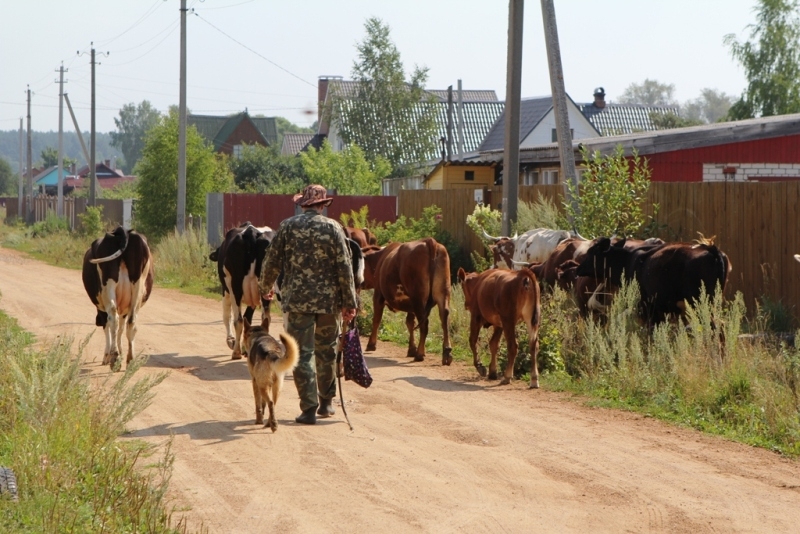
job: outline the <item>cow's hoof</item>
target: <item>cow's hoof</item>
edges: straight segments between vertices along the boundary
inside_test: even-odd
[[[376,344],[372,343],[368,343],[365,350],[369,352],[371,351],[375,351],[376,349]]]
[[[263,419],[262,417],[257,417],[255,423],[256,425],[260,425],[264,424]]]
[[[268,420],[268,421],[265,425],[265,427],[269,427],[274,434],[277,430],[277,423],[274,419],[272,420]]]
[[[229,349],[233,349],[235,345],[235,339],[232,337],[227,337],[226,342]]]
[[[475,367],[478,373],[481,377],[486,377],[487,373],[487,370],[485,366],[481,365]]]
[[[498,376],[496,371],[492,371],[488,373],[488,379],[491,380],[496,380]]]
[[[422,355],[418,354],[416,355],[414,355],[414,361],[417,362],[421,362],[425,360],[425,356],[423,353]]]
[[[503,377],[500,382],[499,385],[508,385],[511,383],[511,379],[507,377]]]
[[[109,355],[111,354],[105,354],[102,361],[102,365],[109,365],[111,356]]]
[[[538,379],[534,380],[531,380],[529,387],[531,389],[539,389],[539,383]]]
[[[445,349],[444,353],[443,351],[442,364],[444,366],[450,366],[453,360],[451,353],[451,349]]]
[[[239,360],[243,357],[241,353],[233,353],[232,356],[232,360]]]

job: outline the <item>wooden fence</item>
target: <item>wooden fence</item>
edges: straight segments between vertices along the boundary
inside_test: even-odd
[[[800,309],[800,264],[793,259],[793,254],[800,253],[800,182],[718,183],[676,183],[654,182],[650,188],[645,210],[648,215],[655,215],[660,237],[666,240],[690,242],[698,237],[698,231],[707,237],[715,236],[714,242],[728,255],[733,267],[726,295],[730,297],[737,291],[742,291],[749,311],[754,311],[756,300],[765,295],[788,306],[797,316]],[[426,206],[437,205],[443,209],[442,227],[461,243],[466,252],[483,250],[482,242],[465,224],[466,216],[474,211],[475,202],[473,190],[404,190],[398,194],[398,216],[419,217]],[[520,186],[520,201],[532,202],[539,195],[554,199],[559,206],[563,198],[563,186]],[[501,190],[484,192],[485,203],[497,208],[502,196]]]
[[[131,220],[131,201],[116,199],[97,199],[97,205],[103,207],[103,218],[108,227],[122,224],[129,228]],[[65,197],[63,200],[65,217],[71,229],[80,230],[81,222],[78,215],[85,212],[88,202],[86,198]],[[49,196],[35,196],[33,200],[33,223],[45,220],[49,214],[55,214],[57,210],[57,198]],[[6,208],[6,220],[12,220],[18,218],[18,197],[0,197],[0,203],[4,203]],[[23,205],[23,211],[26,211],[27,206]]]

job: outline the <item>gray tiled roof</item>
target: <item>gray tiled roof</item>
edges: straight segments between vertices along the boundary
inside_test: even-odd
[[[269,145],[274,145],[277,141],[277,131],[276,122],[274,117],[251,117],[244,112],[238,114],[227,116],[197,115],[192,114],[187,116],[187,124],[195,126],[202,137],[203,137],[218,150],[233,130],[246,116],[250,119]]]
[[[550,96],[524,99],[520,102],[520,142],[522,142],[535,127],[546,115],[552,108],[552,99]],[[503,112],[498,118],[478,148],[480,152],[504,148],[505,139],[505,115]]]
[[[314,136],[314,133],[286,133],[284,135],[281,150],[281,155],[296,155],[311,141]]]
[[[671,114],[678,114],[678,108],[665,106],[648,106],[632,104],[622,104],[606,103],[605,108],[600,108],[591,103],[578,104],[582,113],[603,136],[618,135],[647,131],[654,131],[658,129],[649,118],[651,113],[662,115]]]
[[[356,96],[358,92],[358,87],[360,82],[352,80],[329,79],[328,91],[336,94],[345,98],[352,98]],[[475,101],[480,101],[485,102],[492,101],[497,102],[498,100],[495,90],[462,90],[462,102]],[[426,92],[434,96],[441,101],[447,102],[447,90],[433,89],[427,89]],[[453,89],[453,101],[458,102],[457,89]]]

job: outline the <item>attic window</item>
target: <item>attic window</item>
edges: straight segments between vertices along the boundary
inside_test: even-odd
[[[240,144],[236,144],[238,145],[233,145],[233,156],[237,159],[241,159],[242,155],[242,145]]]
[[[558,141],[557,134],[557,129],[553,128],[552,130],[551,128],[551,140],[552,142],[556,142]],[[574,140],[574,129],[570,129],[570,140]]]
[[[469,171],[465,171],[464,176],[465,181],[474,181],[475,177],[475,174],[473,170],[467,170]]]

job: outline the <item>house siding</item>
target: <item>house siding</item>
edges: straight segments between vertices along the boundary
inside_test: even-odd
[[[551,143],[552,141],[552,131],[556,126],[555,114],[551,109],[520,144],[520,148],[531,147]],[[567,104],[570,128],[573,130],[573,139],[582,139],[599,136],[597,132],[585,117],[572,103]]]

